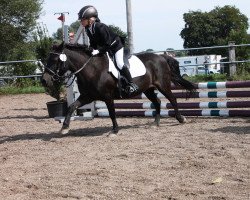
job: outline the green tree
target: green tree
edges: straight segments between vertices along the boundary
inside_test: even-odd
[[[179,51],[175,50],[172,48],[167,48],[166,51],[167,52],[173,56],[179,57],[183,57],[188,55],[187,54],[186,51]]]
[[[234,6],[226,6],[222,7],[216,7],[211,12],[191,11],[183,15],[185,23],[185,28],[181,31],[180,35],[184,40],[184,48],[190,48],[211,46],[220,45],[227,45],[231,41],[235,41],[236,44],[249,43],[249,37],[247,31],[249,26],[248,22],[248,18],[243,14]],[[193,50],[189,52],[189,55],[212,54],[219,54],[223,56],[228,56],[228,49],[208,49],[206,50]],[[237,53],[237,57],[242,59],[246,58],[250,55],[247,53],[246,48],[242,48]]]
[[[63,41],[63,37],[62,28],[60,28],[62,27],[58,28],[56,32],[52,34],[52,36],[53,40],[57,42],[57,43],[61,43]],[[69,32],[72,32],[73,31],[69,25]]]
[[[127,33],[126,33],[119,28],[118,26],[113,25],[109,25],[108,24],[109,28],[111,28],[112,31],[117,34],[121,37],[125,39],[125,47],[128,47],[128,42]]]
[[[12,1],[6,0],[1,0],[0,7],[1,12],[0,13],[0,39],[1,37],[0,44],[0,60],[4,61],[9,59],[11,51],[12,51],[16,48],[20,48],[20,46],[25,47],[24,43],[28,41],[31,37],[30,33],[34,30],[36,24],[36,20],[38,19],[42,9],[43,0],[10,0]],[[21,57],[16,59],[22,59]]]
[[[58,28],[56,32],[52,34],[53,39],[59,43],[63,40],[62,28],[60,28],[62,27]],[[67,32],[74,32],[76,34],[77,31],[80,26],[80,22],[78,21],[73,22],[69,27],[68,29],[69,31]]]
[[[127,37],[127,33],[126,33],[119,28],[118,26],[112,25],[108,25],[111,30],[120,36],[124,38],[125,38],[125,46],[129,45],[128,44]],[[52,34],[54,40],[58,41],[62,41],[62,28],[58,28],[56,32]],[[76,21],[72,23],[69,27],[69,32],[74,32],[76,34],[77,31],[80,25],[80,22],[78,21]]]
[[[71,31],[73,31],[75,34],[80,26],[80,21],[76,21],[74,22],[70,25]]]
[[[51,37],[49,37],[48,32],[45,26],[43,25],[38,24],[37,29],[34,33],[35,48],[36,54],[36,58],[42,62],[44,66],[45,64],[46,66],[47,58],[47,57],[51,49],[51,47],[53,43],[53,41]],[[40,69],[42,71],[41,67]],[[40,67],[42,66],[38,66]]]
[[[22,60],[32,60],[34,59],[34,55],[32,51],[30,51],[30,49],[34,49],[33,44],[31,43],[27,44],[21,44],[14,49],[10,52],[10,60],[20,60],[18,59],[22,58]],[[24,62],[22,63],[17,63],[12,65],[13,67],[13,74],[16,75],[29,75],[34,74],[34,70],[35,71],[37,66],[36,63],[32,62]]]

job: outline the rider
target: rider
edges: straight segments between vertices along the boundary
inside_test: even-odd
[[[83,7],[78,14],[78,18],[85,29],[90,41],[90,46],[94,49],[91,55],[102,54],[109,52],[113,56],[117,67],[118,67],[121,74],[123,76],[128,80],[128,84],[125,90],[130,95],[138,91],[138,87],[134,82],[133,84],[132,78],[130,72],[128,68],[124,62],[124,45],[121,38],[115,33],[105,24],[100,22],[100,20],[98,17],[98,13],[95,7],[89,5]]]

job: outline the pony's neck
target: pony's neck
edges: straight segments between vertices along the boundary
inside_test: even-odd
[[[67,49],[65,49],[65,54],[67,55],[69,63],[69,67],[71,71],[75,71],[81,68],[87,61],[90,57],[91,56],[85,53],[80,51],[76,51]]]

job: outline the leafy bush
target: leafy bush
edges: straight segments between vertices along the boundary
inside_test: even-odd
[[[198,75],[190,77],[185,78],[189,80],[189,81],[198,83],[199,82],[215,82],[232,81],[239,81],[250,80],[250,73],[245,71],[244,73],[238,73],[235,75],[231,77],[227,76],[227,74],[216,74],[202,75]]]
[[[7,86],[1,87],[0,88],[0,95],[13,94],[20,94],[37,93],[44,93],[45,91],[43,87],[41,86],[40,81],[30,79],[26,79],[23,78],[19,79],[17,80],[19,81],[15,81],[10,84],[5,85]]]
[[[227,79],[227,75],[225,74],[211,74],[207,75],[199,75],[188,77],[187,78],[189,81],[194,82],[211,82],[222,81],[226,81]]]

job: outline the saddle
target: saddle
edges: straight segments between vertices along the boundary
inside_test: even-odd
[[[124,65],[129,69],[132,78],[144,75],[146,72],[145,66],[144,65],[140,60],[140,59],[135,56],[130,54],[130,50],[128,48],[124,48]],[[108,57],[110,58],[109,67],[109,71],[118,79],[118,83],[117,86],[119,91],[119,95],[121,98],[124,97],[129,97],[129,93],[130,93],[128,90],[129,81],[125,77],[121,75],[120,70],[117,66],[114,58],[112,57]],[[112,63],[115,66],[113,67],[112,68]]]
[[[133,78],[137,77],[142,76],[146,73],[146,69],[144,65],[140,59],[136,56],[132,54],[132,56],[130,53],[126,53],[130,51],[126,51],[124,54],[124,63],[128,66],[132,77]],[[112,57],[107,53],[108,58],[109,62],[109,67],[108,72],[110,72],[114,77],[114,78],[118,79],[119,71],[115,65]]]

